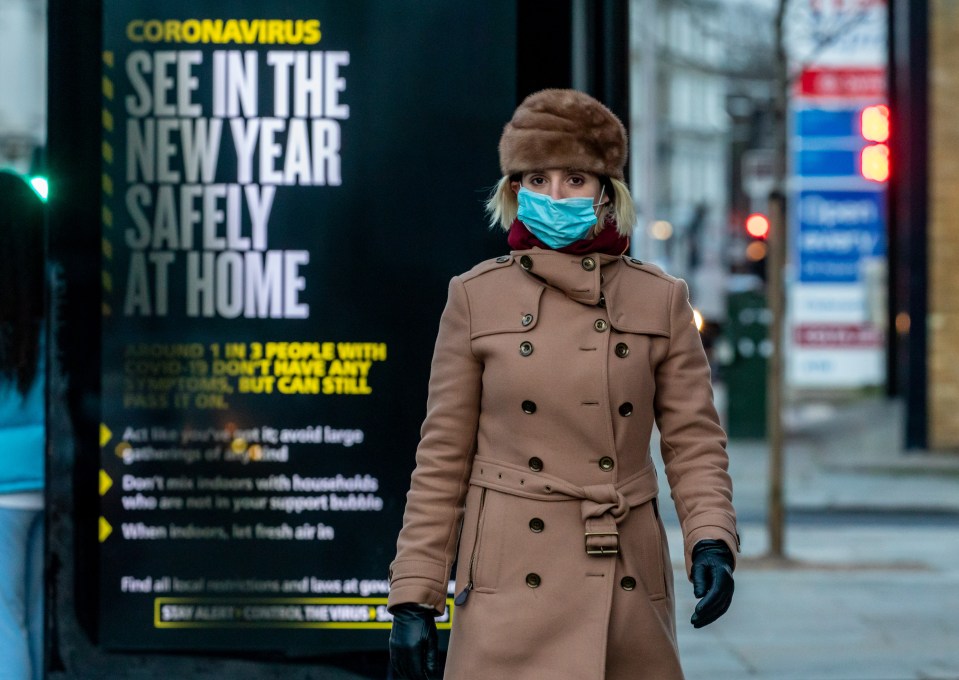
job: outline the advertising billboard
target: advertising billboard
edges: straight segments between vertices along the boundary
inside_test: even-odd
[[[154,2],[111,0],[104,2],[102,69],[102,287],[100,469],[100,641],[105,649],[336,651],[384,648],[391,617],[386,610],[387,568],[394,552],[424,404],[430,352],[449,277],[508,248],[483,226],[481,195],[498,178],[494,144],[514,104],[513,49],[477,58],[511,8],[418,7],[386,2]],[[451,611],[438,624],[449,628]]]

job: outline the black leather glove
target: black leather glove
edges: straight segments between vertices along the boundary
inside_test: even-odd
[[[691,618],[692,625],[696,628],[701,628],[713,622],[726,612],[731,602],[734,590],[733,569],[734,562],[732,553],[723,541],[711,539],[706,539],[698,541],[692,552],[692,580],[694,587],[694,596],[701,599],[696,606]]]
[[[398,677],[408,680],[427,680],[438,677],[437,660],[438,639],[433,610],[415,604],[399,604],[392,608],[393,622],[389,641],[391,664]]]

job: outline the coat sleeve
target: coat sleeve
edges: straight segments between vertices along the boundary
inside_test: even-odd
[[[691,552],[696,543],[703,539],[719,539],[726,543],[734,555],[739,551],[739,545],[726,450],[726,436],[720,425],[713,398],[709,366],[688,300],[688,287],[684,281],[676,280],[670,291],[670,339],[667,354],[656,368],[655,418],[661,434],[661,451],[672,495],[683,532],[687,575],[691,575]]]
[[[403,603],[427,604],[439,613],[444,610],[450,571],[455,554],[476,439],[481,391],[482,364],[471,351],[469,306],[464,284],[458,276],[450,282],[448,301],[441,319],[432,361],[426,417],[423,424],[402,527],[397,543],[397,555],[390,567],[389,607]]]

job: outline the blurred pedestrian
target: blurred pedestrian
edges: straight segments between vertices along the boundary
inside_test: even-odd
[[[43,584],[43,501],[45,428],[44,395],[44,290],[43,209],[41,200],[20,176],[0,171],[0,547],[0,660],[0,676],[20,680],[42,678]]]
[[[498,149],[503,176],[487,203],[492,223],[507,231],[511,252],[452,279],[435,346],[425,417],[396,557],[390,568],[391,659],[400,678],[439,677],[434,618],[446,609],[448,577],[456,558],[455,608],[445,676],[450,680],[501,679],[682,679],[676,640],[672,571],[657,502],[657,478],[648,447],[654,420],[662,434],[662,454],[685,539],[686,568],[699,601],[691,621],[698,628],[724,614],[732,598],[734,557],[738,544],[724,436],[713,405],[709,370],[683,281],[625,255],[636,213],[623,177],[628,143],[620,120],[594,98],[573,90],[545,90],[526,97],[505,127]]]

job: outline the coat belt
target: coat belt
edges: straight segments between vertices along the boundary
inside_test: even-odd
[[[642,505],[658,495],[658,483],[654,465],[650,462],[644,469],[617,483],[579,486],[559,477],[540,472],[533,473],[527,468],[476,455],[474,459],[470,484],[507,494],[540,501],[553,502],[580,501],[584,527],[586,552],[591,555],[613,555],[618,553],[619,539],[617,525],[626,517],[631,507]]]

